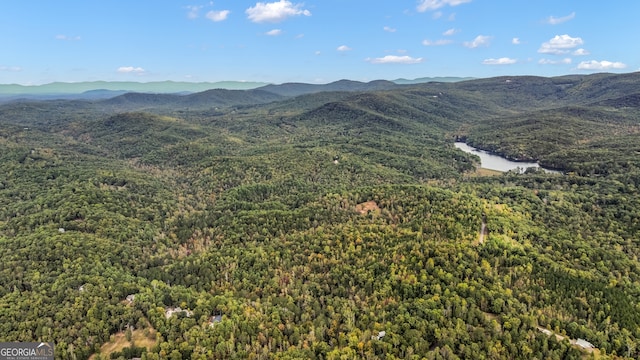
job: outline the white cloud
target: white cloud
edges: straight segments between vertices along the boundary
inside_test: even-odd
[[[13,66],[6,66],[0,65],[0,71],[15,72],[23,71],[21,67]]]
[[[579,64],[577,69],[584,70],[602,70],[619,69],[623,69],[627,67],[627,65],[621,62],[601,61],[592,60],[590,61],[584,61]]]
[[[441,35],[447,36],[451,36],[461,31],[458,29],[452,28],[447,30]]]
[[[575,50],[572,54],[572,55],[577,56],[585,56],[590,54],[590,52],[582,48]]]
[[[493,58],[485,59],[482,63],[485,65],[507,65],[514,64],[518,61],[516,59],[512,59],[507,57],[503,57],[497,59]]]
[[[227,19],[227,18],[230,13],[230,10],[212,11],[214,10],[207,12],[206,17],[207,18],[215,22],[219,22]]]
[[[317,56],[321,55],[322,54],[321,51],[315,51],[314,55],[315,54]]]
[[[280,29],[274,29],[265,33],[266,35],[271,36],[277,36],[282,34],[282,30]]]
[[[422,12],[439,9],[445,6],[458,6],[458,5],[471,2],[473,0],[420,0],[417,6],[417,11]]]
[[[72,41],[77,41],[81,40],[81,37],[79,36],[69,36],[60,34],[55,36],[55,39],[59,40]]]
[[[440,39],[435,41],[431,41],[431,40],[426,39],[422,41],[422,44],[425,46],[441,46],[446,45],[452,43],[452,41],[447,39]]]
[[[482,46],[488,46],[490,42],[491,38],[490,36],[479,35],[472,41],[463,43],[464,46],[470,48],[476,48]]]
[[[562,35],[557,35],[553,38],[546,42],[542,44],[538,51],[539,53],[560,55],[569,53],[571,49],[578,47],[584,43],[581,37],[572,37],[566,34]]]
[[[388,26],[384,26],[383,30],[387,32],[391,32],[392,33],[398,31],[394,28],[392,28]]]
[[[190,19],[195,19],[199,17],[199,12],[202,8],[204,6],[191,5],[186,6],[186,7],[188,10],[187,17]]]
[[[259,2],[253,7],[246,9],[246,13],[251,21],[256,23],[269,22],[275,23],[280,22],[289,17],[302,15],[307,16],[311,16],[311,12],[305,9],[302,9],[303,4],[293,4],[289,1],[285,0],[281,0],[277,2],[265,3]]]
[[[423,58],[415,58],[408,56],[387,55],[380,58],[368,58],[364,60],[368,62],[374,64],[415,64],[424,62]]]
[[[432,17],[434,20],[437,19],[441,18],[443,15],[444,14],[440,11],[437,11],[433,13]]]
[[[556,17],[552,16],[548,17],[546,21],[548,24],[555,25],[563,23],[571,20],[575,18],[575,12],[572,12],[572,13],[566,16],[562,17]]]
[[[512,40],[512,44],[517,45],[521,44],[521,40],[519,38],[515,37]]]
[[[338,49],[335,50],[343,52],[352,50],[351,48],[345,45],[342,45],[336,48]]]
[[[130,73],[141,74],[145,73],[145,69],[144,69],[140,67],[126,66],[122,66],[117,69],[117,72],[122,73]]]
[[[565,59],[558,60],[544,59],[540,59],[538,62],[539,64],[546,65],[567,64],[571,64],[572,63],[572,59],[570,58],[563,58]]]

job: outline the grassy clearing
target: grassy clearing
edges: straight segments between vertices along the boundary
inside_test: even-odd
[[[146,329],[140,329],[132,331],[131,342],[126,339],[125,332],[120,332],[111,336],[111,340],[100,347],[100,355],[102,359],[109,359],[112,353],[119,352],[124,348],[133,346],[140,347],[145,347],[148,351],[157,344],[156,336],[157,332],[150,326]],[[90,357],[90,360],[96,360],[97,356],[95,354]]]
[[[504,173],[500,171],[483,168],[477,168],[477,170],[470,176],[498,176],[503,174]]]

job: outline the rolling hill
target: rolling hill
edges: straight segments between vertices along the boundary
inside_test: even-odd
[[[133,93],[128,93],[98,102],[97,105],[112,111],[138,111],[148,109],[155,111],[162,110],[176,110],[185,109],[198,110],[225,107],[247,105],[253,105],[271,102],[281,100],[282,96],[269,92],[261,90],[236,90],[214,89],[187,95],[163,94]]]

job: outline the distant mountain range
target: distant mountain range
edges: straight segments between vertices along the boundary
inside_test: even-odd
[[[398,87],[399,85],[393,82],[384,80],[378,80],[365,83],[363,82],[348,80],[340,80],[338,81],[326,84],[287,83],[276,85],[267,85],[260,88],[260,89],[280,95],[285,96],[297,96],[307,94],[322,92],[347,91],[365,91],[388,90]]]
[[[0,94],[78,94],[90,91],[99,90],[136,92],[161,93],[199,92],[218,88],[222,89],[245,90],[267,85],[269,83],[228,81],[220,82],[176,82],[172,81],[150,82],[117,82],[96,81],[92,82],[76,82],[72,83],[62,82],[57,82],[40,85],[34,85],[0,84]]]
[[[473,77],[423,77],[411,80],[402,78],[393,80],[394,83],[399,84],[415,84],[433,82],[457,82],[477,79]]]
[[[93,82],[82,82],[72,83],[58,82],[32,86],[12,84],[0,84],[0,101],[8,101],[21,99],[38,100],[65,99],[77,99],[90,100],[105,99],[132,92],[141,93],[176,94],[186,94],[200,92],[213,89],[242,90],[248,90],[267,85],[269,83],[228,81],[220,82],[180,82],[168,81],[139,83],[141,82],[116,82],[97,81]]]
[[[330,91],[358,91],[387,90],[399,85],[432,82],[453,82],[469,80],[474,78],[444,77],[435,77],[433,78],[421,78],[412,80],[398,79],[393,81],[379,80],[366,83],[348,80],[341,80],[327,84],[283,83],[278,85],[260,82],[244,82],[234,81],[212,82],[178,82],[172,81],[150,82],[112,82],[102,81],[69,83],[63,82],[57,82],[39,85],[0,84],[0,101],[25,100],[79,99],[86,100],[95,100],[112,98],[127,93],[186,94],[201,92],[214,89],[237,90],[249,90],[259,88],[283,96],[295,96],[312,93]]]

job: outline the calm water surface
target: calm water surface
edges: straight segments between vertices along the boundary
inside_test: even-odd
[[[500,156],[488,153],[488,152],[470,146],[463,142],[456,142],[455,147],[465,152],[479,156],[481,160],[481,167],[487,169],[505,172],[507,171],[519,169],[523,172],[529,167],[540,168],[542,167],[536,162],[518,162],[512,161]],[[560,173],[560,172],[542,168],[547,172],[556,173]]]

